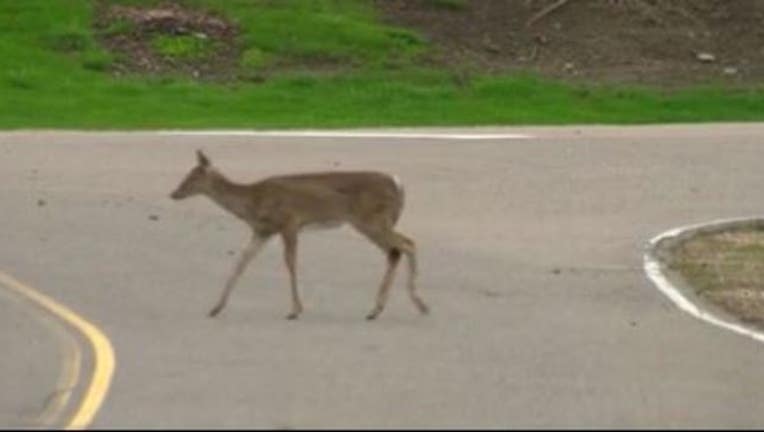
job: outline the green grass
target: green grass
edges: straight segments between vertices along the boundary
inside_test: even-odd
[[[152,41],[152,46],[158,53],[165,57],[180,59],[201,59],[210,55],[215,50],[215,43],[209,39],[202,38],[195,35],[158,35]]]
[[[241,29],[242,70],[258,70],[280,62],[330,62],[349,66],[341,72],[325,73],[295,70],[272,75],[266,82],[204,83],[174,77],[112,77],[106,72],[114,58],[99,47],[90,26],[94,6],[88,0],[0,0],[0,128],[92,128],[247,127],[255,128],[522,124],[699,122],[710,121],[751,121],[764,119],[764,91],[707,87],[669,93],[644,89],[600,88],[565,85],[525,75],[497,77],[475,76],[468,86],[459,85],[451,72],[418,67],[417,58],[428,49],[424,38],[410,31],[381,24],[368,2],[361,0],[187,0],[191,3],[216,10],[235,20]],[[203,51],[203,47],[173,41],[160,48],[179,56]],[[127,31],[124,22],[108,31]],[[150,1],[129,0],[134,4]]]

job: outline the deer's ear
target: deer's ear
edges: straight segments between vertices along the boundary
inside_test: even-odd
[[[210,163],[209,159],[203,154],[201,150],[197,150],[197,156],[198,164],[203,167],[207,167],[211,164]]]

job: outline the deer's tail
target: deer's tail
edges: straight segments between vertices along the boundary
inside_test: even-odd
[[[393,216],[393,224],[397,223],[399,219],[403,209],[405,202],[405,190],[402,183],[400,179],[396,174],[392,177],[396,190],[398,197],[399,195],[398,205]]]

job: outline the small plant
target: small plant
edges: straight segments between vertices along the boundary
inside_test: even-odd
[[[100,72],[108,70],[114,62],[114,56],[105,51],[88,51],[82,54],[82,64],[84,68]]]
[[[82,51],[90,47],[91,43],[90,37],[85,31],[77,30],[70,30],[66,31],[52,33],[44,37],[44,45],[53,50],[66,53]]]
[[[195,35],[182,35],[178,36],[164,35],[158,36],[152,40],[152,48],[159,54],[164,57],[185,60],[199,59],[206,57],[212,53],[214,49],[214,43],[208,37],[194,34]]]
[[[269,64],[272,60],[270,55],[259,48],[254,47],[248,49],[244,51],[241,57],[240,64],[244,69],[251,70],[257,70],[261,69]]]
[[[467,6],[467,0],[429,0],[429,2],[432,6],[436,8],[452,10],[456,11],[465,9]]]
[[[6,81],[11,88],[22,90],[30,90],[35,88],[35,85],[28,71],[24,69],[14,70],[9,71],[6,75]]]
[[[387,31],[387,36],[393,40],[394,40],[397,45],[404,49],[408,48],[412,48],[416,49],[424,46],[424,42],[421,36],[411,31],[403,29],[399,29],[391,29]]]
[[[136,29],[136,25],[131,21],[123,18],[119,18],[114,21],[109,23],[108,27],[101,29],[99,33],[103,36],[109,37],[111,36],[128,34],[132,32]]]

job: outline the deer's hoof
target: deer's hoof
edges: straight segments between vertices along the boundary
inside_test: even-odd
[[[286,316],[287,321],[288,320],[296,320],[299,316],[299,314],[297,313],[291,313]]]
[[[220,312],[223,309],[220,307],[215,307],[208,313],[208,317],[213,318],[217,316]]]
[[[376,319],[378,315],[378,312],[371,312],[366,316],[366,320],[368,321],[372,321]]]
[[[424,315],[428,315],[430,311],[429,307],[419,298],[417,297],[412,297],[413,302],[416,307],[420,313],[420,314]]]

